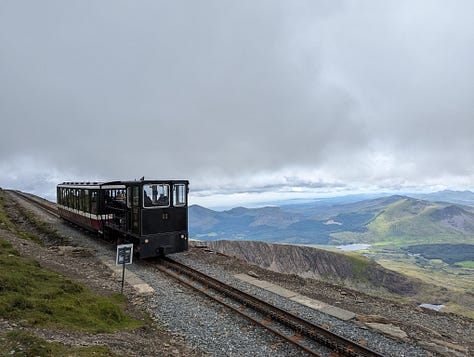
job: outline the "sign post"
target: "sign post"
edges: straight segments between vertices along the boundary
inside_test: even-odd
[[[123,244],[121,245],[117,245],[116,261],[116,265],[122,265],[122,273],[121,290],[121,294],[123,294],[124,281],[125,273],[125,265],[132,264],[133,254],[133,244]]]

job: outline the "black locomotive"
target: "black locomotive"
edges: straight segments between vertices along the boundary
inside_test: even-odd
[[[188,250],[188,202],[189,182],[185,180],[141,180],[139,181],[87,182],[76,183],[66,182],[57,185],[57,206],[61,217],[118,243],[126,242],[134,244],[134,250],[140,258],[148,258]]]

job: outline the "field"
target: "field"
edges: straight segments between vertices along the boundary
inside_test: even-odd
[[[441,259],[427,259],[420,255],[413,255],[403,251],[382,249],[376,247],[363,254],[369,256],[387,269],[390,269],[422,281],[433,286],[433,288],[427,288],[420,290],[415,299],[417,303],[442,304],[446,306],[440,311],[457,313],[469,317],[474,318],[474,271],[472,268],[471,261],[453,264],[449,264]]]

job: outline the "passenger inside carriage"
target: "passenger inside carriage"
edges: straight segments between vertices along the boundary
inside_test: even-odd
[[[145,207],[149,207],[153,206],[152,200],[151,199],[148,195],[145,189],[144,191],[144,205]]]
[[[157,201],[157,205],[160,206],[168,206],[169,204],[169,202],[168,197],[163,194],[161,194]]]
[[[152,207],[150,208],[161,207],[167,207],[170,205],[169,194],[169,184],[152,184],[148,185],[143,185],[143,197],[144,207],[147,208]]]

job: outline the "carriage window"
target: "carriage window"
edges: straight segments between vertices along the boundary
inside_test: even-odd
[[[128,208],[132,208],[131,207],[132,188],[131,187],[127,187],[126,192],[126,204]]]
[[[69,208],[73,208],[73,198],[72,189],[68,188],[67,191],[68,192],[67,195],[67,204]]]
[[[90,202],[89,191],[90,190],[86,189],[83,191],[84,197],[84,211],[88,213],[90,213]]]
[[[71,190],[73,202],[73,207],[74,209],[78,209],[78,191],[77,189],[73,189]]]
[[[106,189],[104,195],[105,205],[109,207],[119,208],[123,209],[125,207],[126,193],[125,189]]]
[[[143,185],[143,201],[144,207],[169,207],[169,185],[161,184],[153,184],[151,185]]]
[[[83,193],[84,193],[82,189],[78,189],[77,191],[78,203],[78,210],[82,211],[84,210],[83,199]]]
[[[97,190],[93,190],[92,192],[91,190],[91,198],[90,196],[91,204],[91,213],[96,214],[97,214],[97,204],[98,192]]]
[[[177,184],[173,186],[173,205],[176,206],[182,206],[186,205],[186,186],[183,184]]]

